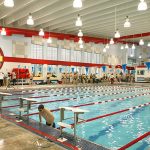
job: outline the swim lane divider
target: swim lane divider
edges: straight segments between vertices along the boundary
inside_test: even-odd
[[[130,147],[140,141],[148,136],[150,136],[150,132],[148,132],[144,134],[130,142],[118,149],[119,150],[124,150]]]
[[[78,122],[78,124],[90,122],[96,120],[107,117],[117,114],[119,114],[127,111],[131,111],[135,109],[140,109],[138,108],[144,107],[150,105],[150,101],[149,103],[142,104],[138,106],[136,106],[122,110],[110,113],[99,116],[92,118],[82,121]],[[69,124],[73,127],[75,125],[73,124]],[[63,128],[65,128],[64,126]]]
[[[114,112],[107,114],[99,116],[92,118],[79,122],[79,123],[83,123],[84,121],[84,123],[93,121],[99,119],[103,118],[117,114],[119,114],[127,111],[131,111],[135,109],[140,109],[138,108],[144,107],[150,105],[150,102],[143,104],[129,108],[122,110]]]
[[[64,101],[68,101],[66,100],[70,101],[68,100],[78,99],[76,98],[66,98],[68,99],[54,100],[50,101],[52,100],[50,100],[42,102],[31,103],[34,104],[41,104],[44,103],[42,104],[46,103],[57,102]],[[106,94],[97,95],[99,96],[106,95],[104,96],[109,95],[116,95],[121,93],[125,93],[124,91],[120,91],[122,92],[112,93],[108,93],[110,94],[104,93]],[[9,106],[5,106],[1,108],[11,108],[19,106],[20,105],[11,105]],[[30,98],[37,98],[48,97],[50,96],[41,96],[37,97],[27,97]],[[86,97],[80,96],[80,98],[84,98],[89,97],[91,96],[84,96]],[[130,93],[134,92],[134,90],[132,91],[126,91],[126,94],[127,93],[132,92]],[[129,97],[133,98],[134,96],[133,97],[131,96],[127,97],[123,97],[125,98],[129,98]],[[54,95],[52,96],[56,96],[58,95]],[[141,94],[143,95],[146,93]],[[149,89],[144,89],[147,90]],[[142,90],[143,92],[143,89]]]
[[[139,96],[148,95],[150,94],[150,93],[142,93],[144,94],[140,94],[132,96],[128,96],[120,98],[112,99],[103,101],[95,102],[84,104],[82,104],[74,106],[67,106],[70,107],[80,107],[94,105],[102,104],[110,102],[112,102],[120,100],[125,100],[127,98],[134,98]],[[26,115],[22,115],[25,116],[30,116],[35,115],[40,113],[37,112],[35,113],[28,114]],[[51,110],[52,112],[61,110],[58,108],[56,109]]]

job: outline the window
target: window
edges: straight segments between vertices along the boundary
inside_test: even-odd
[[[73,50],[71,52],[71,61],[74,62],[81,62],[81,51]]]
[[[93,54],[92,63],[96,63],[96,53]]]
[[[55,47],[47,47],[47,58],[45,59],[53,60],[57,60],[57,48]]]
[[[76,60],[77,62],[81,62],[81,51],[76,51]]]
[[[88,61],[87,57],[88,58],[87,56],[87,52],[83,52],[83,62],[87,63]]]
[[[88,52],[87,55],[87,63],[91,63],[91,54],[93,54]]]
[[[31,44],[31,58],[38,59],[43,59],[43,45],[41,45]]]
[[[66,60],[65,58],[66,61],[70,61],[70,50],[67,50],[66,48]]]
[[[96,54],[96,64],[99,64],[100,62],[100,54]]]

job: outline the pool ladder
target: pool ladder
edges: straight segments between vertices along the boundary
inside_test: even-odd
[[[60,126],[60,138],[58,139],[57,140],[61,142],[63,142],[67,140],[67,138],[66,140],[63,136],[63,128],[68,128],[73,129],[74,133],[74,138],[76,142],[77,139],[76,133],[77,125],[79,122],[80,121],[84,121],[84,119],[80,118],[79,119],[79,114],[83,114],[90,111],[86,110],[80,109],[79,108],[67,107],[61,107],[60,110],[60,122],[56,123]],[[73,112],[74,116],[75,117],[68,118],[63,117],[65,116],[65,111],[69,111]],[[72,125],[68,124],[63,122],[63,120],[71,119],[73,118],[74,124]]]

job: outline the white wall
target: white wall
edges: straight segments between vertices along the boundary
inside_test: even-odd
[[[103,44],[99,44],[89,43],[86,45],[85,43],[84,49],[79,49],[82,51],[90,51],[92,52],[92,56],[95,52],[98,52],[100,55],[100,63],[102,64],[104,63],[112,65],[110,64],[113,64],[114,65],[127,63],[127,52],[126,50],[122,50],[120,49],[120,45],[110,45],[110,47],[105,54],[103,51],[104,46]],[[4,56],[11,57],[13,56],[12,51],[13,53],[13,41],[19,41],[27,43],[26,54],[27,54],[27,58],[31,58],[31,42],[32,38],[27,37],[29,38],[22,36],[24,35],[3,36],[2,36],[0,34],[0,47],[2,48],[4,55]],[[18,63],[10,63],[5,62],[3,68],[0,70],[5,71],[11,71],[11,69],[18,66]],[[54,45],[58,47],[58,50],[62,50],[60,49],[64,46],[64,42],[66,45],[66,42],[58,40],[55,40],[55,41]],[[71,41],[72,42],[67,42],[69,43],[68,48],[70,47],[70,50],[73,50],[77,48],[78,47],[78,43],[75,43]],[[45,59],[47,58],[47,54],[46,49],[47,51],[47,44],[45,39],[44,44],[43,59]],[[28,66],[28,67],[31,71],[31,67],[30,64],[19,63],[22,66]],[[61,57],[59,53],[58,54],[58,60]],[[90,71],[91,72],[95,72],[92,68]],[[84,58],[84,57],[82,54],[82,63]],[[80,72],[86,72],[82,69],[81,69],[82,71]],[[44,69],[44,71],[46,67],[45,65]]]

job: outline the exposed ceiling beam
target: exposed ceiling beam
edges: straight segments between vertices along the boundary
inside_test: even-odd
[[[36,0],[22,0],[24,1],[20,0],[15,0],[15,4],[13,8],[9,8],[5,7],[0,8],[1,9],[0,18],[1,19],[3,19],[8,16],[16,12],[17,11],[23,10],[22,9],[23,7],[27,7],[34,2],[38,1]]]
[[[28,6],[22,7],[22,10],[20,14],[18,11],[17,11],[5,19],[5,21],[6,25],[10,24],[26,16],[30,13],[33,13],[37,11],[41,10],[46,7],[46,6],[51,5],[60,0],[51,0],[53,1],[49,0],[43,0],[45,1],[41,0],[37,0],[37,2],[35,3],[33,3]]]

